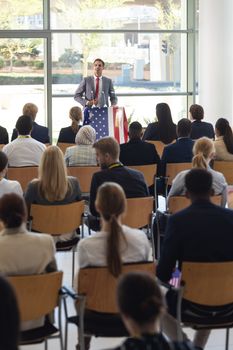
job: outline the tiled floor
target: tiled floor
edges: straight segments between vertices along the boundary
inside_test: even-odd
[[[63,285],[71,286],[71,253],[57,253],[58,268],[64,271],[63,281]],[[225,330],[216,330],[212,332],[206,347],[205,350],[223,350],[225,347]],[[97,350],[110,348],[114,347],[122,342],[122,338],[93,338],[91,344],[91,350]],[[70,325],[69,328],[68,346],[68,350],[75,350],[75,345],[77,342],[77,330],[76,326]],[[48,350],[60,350],[59,341],[57,340],[50,340],[49,343]],[[23,350],[43,350],[45,345],[41,344],[40,345],[28,346],[24,346],[19,349]],[[71,315],[75,312],[72,299],[70,299],[68,303],[69,311]],[[185,331],[189,338],[192,339],[194,332],[190,329],[186,328]],[[229,350],[233,350],[233,329],[230,335],[230,343]],[[165,204],[163,200],[160,200],[160,209],[165,207]]]

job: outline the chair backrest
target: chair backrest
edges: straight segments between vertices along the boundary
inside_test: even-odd
[[[150,164],[148,165],[128,166],[129,168],[140,171],[142,174],[143,172],[144,177],[148,187],[154,185],[154,179],[156,175],[157,171],[157,164]]]
[[[44,273],[46,274],[34,275],[12,276],[7,278],[10,283],[13,287],[15,291],[20,313],[21,321],[27,321],[36,319],[41,317],[52,312],[57,305],[58,305],[59,291],[62,285],[62,280],[63,272],[59,271],[60,272]]]
[[[67,148],[73,146],[77,145],[74,143],[62,143],[58,142],[57,145],[61,150],[63,153],[64,155],[65,153]]]
[[[200,263],[196,262],[182,262],[182,280],[185,284],[183,297],[188,300],[198,304],[210,306],[219,306],[228,304],[233,303],[233,262]]]
[[[2,150],[2,148],[6,145],[4,144],[0,144],[0,150]]]
[[[82,221],[82,215],[84,211],[84,200],[72,203],[60,205],[46,205],[32,204],[30,210],[30,215],[32,218],[32,230],[40,232],[47,233],[53,235],[58,235],[68,233],[73,231],[81,225]]]
[[[231,161],[214,161],[213,169],[222,173],[224,176],[228,185],[233,185],[233,162]]]
[[[161,158],[163,151],[164,147],[168,145],[169,144],[165,144],[161,141],[147,140],[145,141],[154,145],[157,151],[157,152]],[[172,143],[176,142],[176,140],[172,141],[174,142],[170,142]]]
[[[78,293],[86,296],[86,308],[94,311],[108,313],[117,313],[118,309],[116,303],[116,290],[117,282],[118,278],[116,278],[108,271],[107,267],[91,267],[87,268],[79,269],[78,280]],[[143,263],[139,263],[133,264],[123,265],[122,274],[129,272],[136,271],[146,272],[155,275],[155,262],[145,262]]]
[[[29,182],[35,178],[38,178],[38,167],[31,166],[33,167],[9,167],[7,173],[7,178],[10,180],[16,180],[20,183],[23,190],[24,192]]]
[[[90,191],[90,186],[93,174],[101,169],[97,166],[75,166],[73,167],[69,167],[67,168],[68,172],[68,175],[76,177],[78,179],[82,193],[89,193]]]
[[[154,198],[152,197],[142,197],[140,198],[127,198],[127,208],[126,213],[122,218],[122,223],[130,227],[135,228],[140,228],[150,224],[152,212],[153,212],[153,204]]]
[[[171,187],[173,179],[175,178],[178,173],[184,170],[188,170],[192,168],[192,163],[167,163],[166,165],[166,169],[167,185],[170,185]]]
[[[189,206],[191,203],[190,199],[189,199],[184,196],[170,196],[168,200],[168,211],[173,214]],[[211,196],[210,201],[214,204],[221,206],[222,195],[217,195],[215,196]]]

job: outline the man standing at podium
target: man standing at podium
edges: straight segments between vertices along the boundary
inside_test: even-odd
[[[109,102],[108,100],[110,97],[111,106],[117,105],[117,97],[116,97],[113,85],[112,80],[106,77],[102,76],[102,73],[105,65],[102,59],[96,58],[93,64],[93,68],[94,74],[93,76],[89,76],[83,79],[80,84],[75,93],[74,99],[78,102],[84,107],[90,107],[94,106],[98,107],[109,106]]]

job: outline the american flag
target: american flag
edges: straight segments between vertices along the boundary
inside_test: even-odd
[[[103,107],[101,108],[97,107],[92,108],[85,108],[84,113],[84,125],[91,125],[96,131],[96,138],[97,140],[103,137],[110,136],[114,137],[119,143],[123,143],[127,142],[128,138],[128,123],[126,117],[125,111],[123,107]]]
[[[178,288],[180,284],[181,272],[177,269],[179,268],[176,268],[172,275],[172,277],[170,281],[169,280],[169,284],[170,284],[174,287]]]

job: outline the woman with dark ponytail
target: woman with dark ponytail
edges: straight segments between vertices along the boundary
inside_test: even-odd
[[[214,143],[215,147],[215,158],[216,160],[229,161],[233,161],[233,133],[228,121],[224,118],[219,118],[216,123],[215,126],[216,139]]]
[[[101,217],[101,231],[92,236],[91,236],[80,241],[78,247],[79,268],[87,266],[107,266],[111,274],[116,277],[120,275],[122,266],[122,263],[128,263],[148,260],[149,256],[150,248],[147,238],[143,231],[133,229],[121,224],[121,218],[126,210],[126,198],[123,189],[117,183],[106,182],[99,187],[96,199],[95,206]]]
[[[168,342],[162,334],[160,330],[160,322],[166,308],[163,296],[154,276],[146,273],[136,272],[131,272],[120,277],[117,290],[117,297],[118,307],[125,325],[129,332],[130,336],[123,344],[115,350],[172,350],[191,350],[192,348],[190,343]]]

